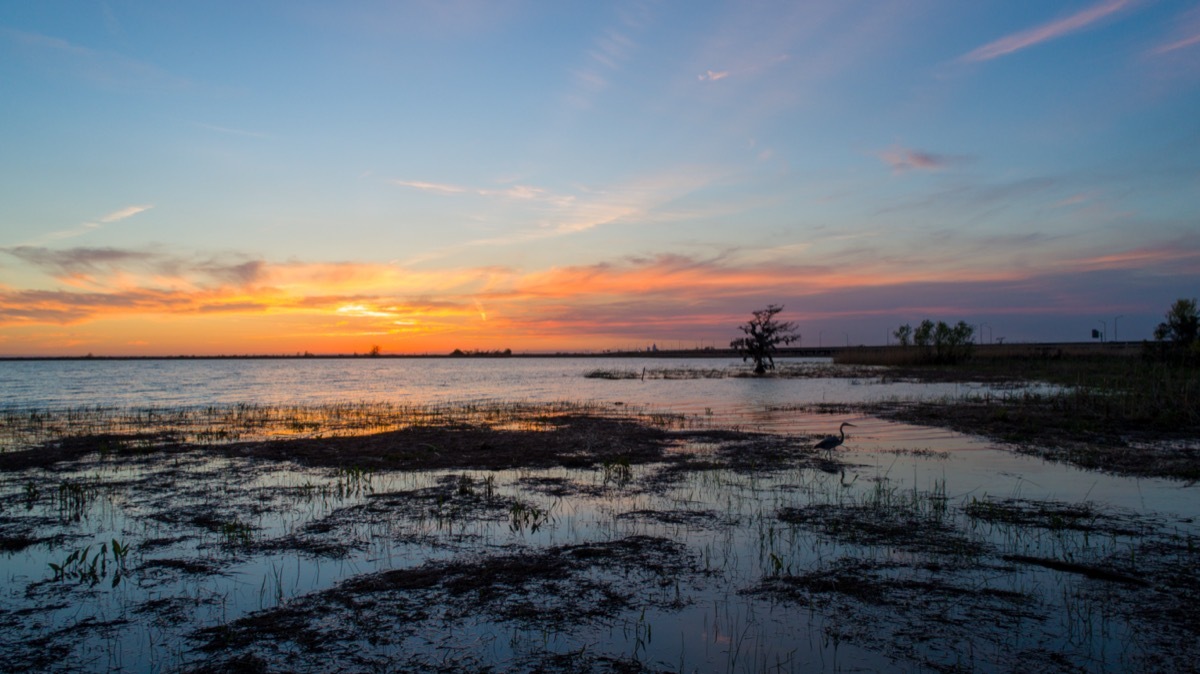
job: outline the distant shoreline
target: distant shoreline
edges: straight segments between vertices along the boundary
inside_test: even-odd
[[[459,360],[480,359],[580,358],[740,358],[739,354],[733,349],[664,349],[656,351],[556,352],[499,353],[495,352],[424,354],[239,354],[213,355],[146,355],[18,356],[0,356],[0,362],[51,361],[144,361],[167,360],[348,360],[410,359],[415,360],[442,359]],[[976,345],[977,350],[1018,346],[1037,348],[1069,348],[1073,350],[1107,350],[1140,346],[1142,341],[1123,341],[1119,342],[1059,342]],[[781,348],[774,355],[779,358],[814,357],[831,357],[839,352],[858,349],[881,349],[890,347],[856,345],[858,346],[796,347]]]

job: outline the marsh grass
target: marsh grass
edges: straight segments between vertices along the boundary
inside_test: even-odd
[[[54,503],[57,509],[59,517],[64,521],[78,522],[82,520],[99,492],[99,486],[93,481],[64,479],[59,483],[58,488],[54,494]],[[37,489],[30,482],[27,486],[27,499],[31,486],[35,499]]]
[[[110,561],[114,572],[111,587],[117,587],[128,570],[126,562],[130,547],[113,537],[111,544],[107,541],[102,543],[99,549],[89,558],[92,546],[87,546],[73,551],[60,563],[48,563],[49,567],[53,573],[55,581],[74,581],[95,586],[107,578]]]
[[[24,608],[0,610],[0,634],[11,645],[13,668],[51,669],[50,650],[65,647],[77,669],[103,669],[92,657],[120,638],[139,646],[138,630],[166,637],[168,652],[141,661],[163,670],[475,670],[571,671],[613,665],[613,671],[767,671],[805,671],[821,658],[827,669],[844,668],[831,641],[882,655],[879,667],[948,671],[1037,669],[1046,643],[1099,669],[1176,669],[1194,662],[1200,642],[1200,543],[1191,520],[1172,524],[1094,503],[950,495],[944,478],[916,487],[863,467],[816,455],[810,438],[689,427],[679,417],[630,411],[622,421],[590,417],[563,406],[475,406],[374,436],[306,437],[322,414],[277,415],[284,434],[263,442],[181,445],[158,453],[115,436],[106,456],[92,450],[73,461],[10,471],[0,525],[25,516],[36,534],[64,531],[79,537],[46,541],[50,560],[74,575],[58,578],[39,560],[42,579],[29,584]],[[120,592],[102,593],[126,604],[99,605],[90,568],[105,569],[71,517],[56,517],[59,502],[75,498],[78,484],[84,514],[102,497],[127,510],[121,536],[134,536],[137,554]],[[1136,631],[1129,658],[1104,650]],[[371,458],[411,452],[405,463],[375,465]],[[503,460],[480,465],[454,458],[472,453]],[[700,637],[678,626],[719,625]],[[113,522],[87,515],[86,526],[109,527]],[[300,565],[323,581],[301,583]],[[111,614],[130,624],[110,626]],[[235,606],[239,590],[251,598]]]
[[[813,529],[836,540],[857,545],[878,546],[933,554],[972,557],[983,553],[984,547],[968,538],[957,525],[955,514],[949,507],[944,481],[937,481],[931,490],[901,489],[892,486],[886,477],[876,478],[873,485],[859,496],[848,501],[809,504],[803,507],[782,508],[776,515],[780,521]]]
[[[957,366],[915,366],[902,362],[904,347],[845,352],[842,358],[875,362],[892,362],[883,379],[924,381],[1043,382],[1051,388],[1026,387],[964,395],[941,400],[879,402],[861,406],[861,410],[882,417],[919,424],[949,427],[960,432],[985,435],[1013,445],[1017,450],[1090,468],[1125,474],[1165,476],[1194,481],[1200,479],[1200,448],[1195,443],[1200,434],[1200,366],[1141,357],[1139,350],[1057,349],[1023,347],[981,348],[978,357]]]
[[[918,368],[906,353],[914,349],[898,347],[843,351],[835,360],[855,364],[867,363],[890,366],[884,378],[926,381],[1041,381],[1060,387],[1054,392],[1040,393],[1023,390],[1010,395],[989,395],[970,401],[1015,408],[1044,408],[1079,429],[1117,430],[1121,428],[1171,430],[1200,428],[1200,367],[1184,364],[1140,357],[1140,351],[1132,349],[1104,350],[1022,346],[994,347],[981,347],[973,359],[960,365],[932,365]]]
[[[623,380],[690,380],[739,378],[795,379],[856,378],[878,376],[880,372],[879,368],[837,366],[826,363],[791,363],[781,362],[776,364],[775,369],[757,376],[749,367],[701,368],[686,367],[668,368],[599,368],[588,371],[582,376],[592,379]]]
[[[48,410],[0,409],[0,453],[82,438],[88,439],[93,450],[105,455],[137,453],[180,443],[214,445],[265,439],[351,437],[411,428],[451,426],[457,424],[471,424],[516,431],[553,430],[555,417],[567,414],[593,413],[608,409],[596,403],[570,402],[533,404],[489,402],[436,405],[406,405],[383,402],[340,402],[311,405],[238,404],[219,406],[164,408],[125,408],[93,406]],[[681,422],[682,415],[653,415],[652,422],[667,426]]]
[[[816,535],[815,539],[800,538],[804,546],[819,549],[830,542],[835,555],[807,564],[794,564],[787,551],[770,550],[761,581],[744,591],[835,617],[826,626],[826,635],[911,659],[936,671],[972,670],[979,667],[1021,670],[1038,667],[1038,648],[1009,641],[1010,635],[1027,633],[1031,626],[1061,625],[1070,643],[1121,669],[1169,669],[1189,660],[1174,650],[1179,643],[1197,644],[1200,584],[1195,572],[1200,549],[1191,529],[1186,534],[1155,518],[1086,501],[1074,503],[1020,498],[969,497],[956,504],[939,482],[928,491],[892,488],[884,478],[859,491],[844,488],[806,506],[782,508],[775,513],[780,522]],[[1107,644],[1127,644],[1132,637],[1153,650],[1152,658],[1111,650]],[[971,655],[967,660],[953,660],[954,653]]]

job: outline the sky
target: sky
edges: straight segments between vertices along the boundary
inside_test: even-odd
[[[408,2],[120,2],[0,0],[0,355],[173,355],[329,353],[447,353],[455,349],[532,352],[725,347],[754,310],[775,304],[798,326],[803,346],[884,344],[897,326],[926,319],[970,322],[983,342],[1092,341],[1092,329],[1118,340],[1147,340],[1173,301],[1200,296],[1200,2],[1127,0],[671,2],[550,2],[487,0]]]

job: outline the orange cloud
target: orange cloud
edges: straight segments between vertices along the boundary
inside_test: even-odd
[[[383,263],[271,261],[197,256],[169,256],[153,251],[105,249],[6,250],[11,257],[54,277],[56,288],[0,286],[0,344],[6,354],[82,348],[99,353],[179,353],[293,353],[297,351],[364,351],[376,343],[389,352],[439,353],[458,348],[564,349],[605,348],[649,335],[697,335],[742,321],[747,308],[769,301],[783,302],[804,321],[827,317],[891,315],[908,306],[950,315],[998,291],[1035,314],[1047,293],[1029,291],[1047,274],[1070,275],[1153,272],[1197,274],[1200,252],[1191,244],[1099,253],[1047,266],[973,263],[949,266],[928,263],[953,257],[943,250],[910,252],[838,248],[819,242],[750,254],[733,251],[713,258],[665,255],[531,271],[487,267],[419,271]],[[1010,305],[998,302],[994,312],[1011,311]]]

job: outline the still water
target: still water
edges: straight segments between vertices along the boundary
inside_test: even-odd
[[[130,409],[254,405],[317,405],[347,402],[379,402],[413,406],[473,403],[594,403],[620,410],[683,415],[705,425],[793,435],[826,435],[847,420],[857,425],[846,447],[864,454],[885,471],[893,460],[891,451],[950,452],[953,473],[962,473],[964,492],[1014,493],[1073,501],[1103,495],[1113,506],[1194,511],[1197,505],[1193,491],[1169,481],[1128,479],[1079,470],[1011,453],[986,440],[938,428],[896,423],[856,413],[818,414],[805,410],[806,406],[914,400],[953,400],[984,395],[1012,395],[1020,390],[977,383],[884,382],[880,377],[846,376],[828,359],[777,359],[778,368],[810,368],[824,376],[765,378],[724,375],[746,374],[750,367],[738,359],[550,357],[543,358],[305,359],[2,361],[0,365],[0,409],[57,409],[99,406]],[[923,469],[946,474],[947,462],[916,461]],[[620,373],[634,378],[611,379],[587,377],[592,372]]]
[[[610,358],[410,359],[346,359],[15,361],[0,362],[0,406],[51,409],[82,406],[165,407],[235,404],[316,404],[363,401],[421,405],[470,402],[603,402],[653,406],[661,410],[687,414],[699,411],[757,417],[766,410],[824,402],[857,403],[899,398],[944,398],[982,392],[985,387],[960,384],[881,384],[877,378],[655,378],[654,371],[746,372],[749,368],[739,360],[704,359]],[[618,372],[633,375],[648,371],[646,379],[603,379],[584,376],[593,371]],[[778,366],[829,366],[829,359],[779,359]]]
[[[578,581],[626,588],[643,603],[578,630],[533,628],[479,611],[455,620],[424,620],[390,645],[347,643],[360,651],[329,664],[362,668],[359,654],[386,668],[395,661],[519,670],[527,653],[593,654],[667,671],[841,671],[948,670],[1016,671],[1046,664],[1041,654],[1058,653],[1083,671],[1152,670],[1161,652],[1153,638],[1159,626],[1134,612],[1140,591],[1010,559],[1021,555],[1133,569],[1149,578],[1193,561],[1200,532],[1196,485],[1103,475],[1016,454],[979,437],[876,419],[853,411],[817,415],[807,405],[1005,394],[980,385],[884,383],[878,377],[752,378],[659,378],[653,371],[711,371],[745,367],[741,362],[712,359],[517,358],[500,360],[414,359],[0,362],[0,408],[163,408],[237,404],[278,405],[371,402],[422,405],[488,402],[588,402],[618,413],[639,409],[680,415],[696,424],[814,437],[852,421],[840,473],[802,468],[760,474],[721,469],[695,471],[652,489],[653,466],[638,466],[621,482],[599,469],[389,473],[362,475],[285,466],[269,470],[233,459],[184,458],[181,462],[82,465],[68,470],[0,474],[0,534],[36,541],[0,555],[0,640],[25,658],[51,647],[68,670],[171,672],[204,663],[199,631],[274,609],[334,611],[319,594],[364,574],[575,545],[598,545],[648,536],[680,542],[693,571],[636,583],[638,574],[596,566]],[[929,551],[920,541],[867,542],[826,526],[787,521],[784,514],[814,508],[875,519],[903,515],[935,537],[948,531],[958,549]],[[861,568],[854,581],[878,588],[877,604],[815,590],[795,595],[760,593],[761,588]],[[118,539],[133,551],[98,583],[61,580],[52,567]],[[498,513],[455,514],[463,487],[440,491],[447,480],[506,504]],[[1087,512],[1087,528],[1042,525],[1029,517],[1063,508]],[[437,493],[427,509],[376,509],[373,503]],[[572,610],[570,592],[534,596],[544,609]],[[347,544],[343,553],[313,552],[296,541]],[[594,370],[651,375],[617,379],[588,378]],[[833,367],[823,361],[781,361],[779,365]],[[337,625],[354,619],[335,613],[326,618]],[[277,663],[290,656],[286,649],[269,655]],[[995,520],[997,515],[1026,517],[1015,523]],[[520,514],[541,513],[531,527]]]

